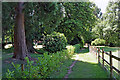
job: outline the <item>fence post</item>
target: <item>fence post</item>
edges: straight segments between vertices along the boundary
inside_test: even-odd
[[[102,49],[102,56],[103,66],[104,68],[104,49]]]
[[[110,78],[112,78],[112,71],[113,73],[112,64],[112,51],[110,51]]]
[[[98,63],[100,63],[100,48],[98,48]]]
[[[97,58],[97,46],[96,48],[96,60]]]

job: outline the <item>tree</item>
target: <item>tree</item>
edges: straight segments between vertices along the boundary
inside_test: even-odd
[[[119,7],[120,1],[118,0],[117,1],[113,1],[109,2],[109,3],[106,10],[106,14],[104,16],[104,21],[106,21],[106,25],[104,29],[105,33],[104,36],[105,34],[105,40],[107,40],[108,44],[111,46],[120,46],[120,37],[119,39],[120,31],[120,25],[119,27],[120,23],[119,20],[120,22],[119,16],[120,10],[119,12],[120,7],[120,5]]]
[[[55,28],[59,22],[62,18],[62,13],[63,13],[61,9],[62,5],[60,3],[50,2],[44,3],[46,2],[42,3],[36,3],[30,2],[32,3],[24,3],[24,5],[25,9],[23,10],[25,17],[25,29],[26,35],[25,33],[26,39],[26,40],[28,52],[30,52],[34,53],[35,49],[33,47],[33,41],[34,39],[39,40],[41,40],[43,33],[44,35],[49,34],[54,31]],[[3,21],[4,26],[3,29],[3,34],[4,32],[6,38],[6,34],[8,34],[7,37],[11,35],[10,32],[12,32],[12,36],[13,38],[14,26],[15,26],[14,21],[16,15],[16,11],[14,10],[18,9],[16,7],[16,3],[4,3],[3,6],[4,6],[3,8],[3,12],[7,14],[4,14]],[[9,24],[9,28],[8,26]]]
[[[75,3],[74,2],[70,3],[63,3],[63,5],[65,9],[65,17],[61,21],[60,26],[59,24],[57,28],[56,26],[56,30],[59,32],[64,33],[67,38],[68,42],[68,43],[72,43],[75,37],[76,38],[78,38],[74,40],[79,40],[77,41],[81,42],[81,39],[86,41],[87,42],[89,40],[87,35],[89,34],[92,27],[92,25],[93,27],[96,19],[96,18],[93,12],[95,10],[91,7],[93,6],[91,2],[79,2]]]
[[[12,57],[19,59],[24,60],[25,57],[28,57],[28,53],[26,43],[25,36],[24,23],[24,18],[23,7],[24,3],[23,2],[19,2],[17,5],[16,14],[16,21],[15,19],[16,23],[15,21],[14,34],[14,56]]]
[[[25,12],[25,24],[26,28],[25,26],[26,34],[26,39],[28,51],[33,53],[37,51],[33,48],[33,40],[41,40],[41,39],[43,36],[44,35],[50,34],[52,34],[50,33],[54,31],[56,26],[60,23],[61,18],[62,20],[62,15],[63,11],[62,13],[61,8],[62,7],[61,3],[50,2],[46,2],[42,3],[41,2],[37,3],[31,2],[33,3],[26,3],[25,6],[26,7]]]
[[[120,22],[118,21],[120,21],[119,17],[120,9],[120,5],[119,7],[120,1],[118,0],[117,1],[113,1],[109,2],[107,8],[106,9],[106,13],[103,14],[102,18],[101,18],[96,26],[93,31],[97,34],[98,34],[98,37],[102,39],[105,39],[106,40],[106,44],[112,46],[120,46],[120,36],[119,38],[120,33],[120,29],[119,25],[120,27]]]
[[[2,15],[2,48],[4,49],[5,44],[6,45],[5,41],[8,40],[12,42],[13,43],[14,32],[13,28],[14,30],[14,24],[15,14],[14,16],[15,12],[15,11],[14,7],[16,6],[16,3],[11,3],[13,2],[9,3],[4,2],[2,5],[3,6],[2,9],[3,14]]]

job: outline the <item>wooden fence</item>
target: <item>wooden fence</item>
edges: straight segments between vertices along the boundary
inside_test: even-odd
[[[106,62],[110,67],[110,78],[115,78],[113,75],[113,70],[114,70],[119,74],[120,74],[120,70],[119,70],[115,67],[113,65],[113,58],[118,61],[120,61],[120,58],[113,55],[112,56],[112,51],[106,52],[105,52],[103,48],[101,51],[101,49],[94,46],[92,47],[91,45],[89,51],[90,49],[90,53],[91,52],[97,53],[96,54],[98,58],[98,63],[102,65],[106,70],[109,70],[105,67],[104,62]],[[104,54],[108,55],[109,57],[110,62],[109,62],[104,58]],[[102,63],[101,64],[100,59],[102,59]],[[102,53],[102,56],[100,56],[100,53]]]

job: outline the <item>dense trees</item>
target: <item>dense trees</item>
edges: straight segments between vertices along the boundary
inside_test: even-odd
[[[90,34],[90,30],[94,25],[96,18],[94,14],[93,15],[94,9],[91,7],[93,7],[92,3],[88,2],[79,2],[77,3],[63,3],[65,10],[65,18],[62,20],[61,21],[60,25],[56,28],[58,32],[60,32],[64,33],[67,38],[68,42],[68,43],[73,44],[74,44],[73,41],[76,40],[75,42],[78,41],[77,43],[81,42],[82,40],[85,41],[83,40],[88,41],[90,37],[89,35],[89,37],[86,35]]]
[[[56,27],[59,22],[60,19],[61,21],[63,11],[62,13],[61,9],[62,5],[59,3],[47,3],[43,2],[45,3],[26,3],[25,6],[26,6],[25,13],[25,18],[26,34],[27,44],[28,50],[29,52],[33,52],[34,54],[35,49],[33,47],[33,40],[42,40],[40,39],[44,36],[43,35],[51,34],[49,33],[53,32],[55,27]]]
[[[51,28],[52,31],[53,27],[56,27],[57,21],[62,18],[62,16],[61,5],[58,3],[25,3],[17,6],[17,3],[4,3],[4,5],[3,12],[6,13],[3,18],[3,34],[7,34],[5,33],[12,31],[10,32],[14,31],[14,57],[22,59],[27,56],[27,50],[32,52],[31,50],[35,50],[33,48],[32,40],[35,39],[39,40],[40,39],[42,34],[45,33],[43,34],[47,34],[51,31],[49,31],[52,26],[52,30]],[[25,34],[24,29],[24,16],[23,16],[24,14],[18,12],[20,11],[25,13],[25,27],[27,44],[27,49],[26,48]],[[8,24],[6,24],[6,20],[7,21],[9,20]],[[23,7],[24,5],[24,9],[21,8],[21,6]],[[8,35],[3,36],[3,38]],[[55,16],[60,15],[57,17]],[[14,21],[15,19],[16,23]],[[9,25],[10,27],[7,26]],[[12,29],[11,27],[12,25]],[[14,26],[14,30],[13,28]],[[14,5],[11,5],[12,4]],[[9,10],[6,10],[7,9]]]
[[[3,20],[3,41],[4,43],[6,38],[7,40],[7,38],[13,42],[14,39],[14,47],[15,53],[14,58],[15,56],[15,55],[20,53],[19,57],[19,59],[23,52],[24,56],[21,57],[21,59],[24,59],[25,55],[29,52],[30,52],[34,53],[35,49],[33,47],[33,40],[42,40],[43,36],[47,36],[45,35],[50,34],[54,31],[62,33],[65,35],[69,44],[74,44],[79,43],[83,44],[85,42],[89,43],[94,39],[98,38],[105,39],[108,44],[113,43],[116,45],[119,45],[119,37],[117,37],[119,34],[120,29],[119,26],[119,19],[118,12],[120,9],[118,5],[119,3],[119,1],[116,2],[110,2],[106,13],[102,15],[99,8],[93,3],[89,2],[66,2],[68,3],[60,2],[59,3],[55,2],[33,3],[35,2],[21,4],[24,8],[23,7],[22,12],[25,14],[19,13],[19,12],[21,8],[18,5],[18,3],[3,3],[3,13],[5,13],[2,18]],[[96,21],[98,21],[98,23],[96,26]],[[108,37],[108,36],[112,36],[113,37]],[[15,22],[16,20],[16,24]],[[25,27],[25,31],[24,29]]]
[[[14,36],[13,33],[14,35],[14,29],[13,31],[14,25],[15,14],[14,16],[15,12],[15,9],[12,7],[15,6],[15,5],[16,4],[11,2],[11,4],[9,3],[3,3],[2,6],[2,46],[4,49],[4,46],[6,43],[5,44],[6,40],[14,42],[13,41],[14,37],[13,39]],[[9,7],[8,8],[8,6],[9,6]]]
[[[105,39],[106,40],[106,44],[112,46],[120,46],[120,36],[119,38],[120,34],[120,21],[119,23],[120,19],[119,20],[120,15],[119,17],[120,11],[120,5],[119,7],[120,1],[118,0],[116,1],[109,2],[109,3],[106,9],[106,13],[104,13],[101,19],[99,19],[98,23],[94,29],[93,28],[93,32],[94,32],[98,35],[95,37],[98,37],[102,39]]]

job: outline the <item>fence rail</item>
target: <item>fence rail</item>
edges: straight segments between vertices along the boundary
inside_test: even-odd
[[[113,65],[113,59],[112,61],[113,58],[118,61],[120,61],[120,58],[113,55],[112,56],[112,51],[106,52],[105,53],[104,49],[101,50],[101,49],[94,46],[90,46],[90,50],[89,48],[90,52],[93,52],[93,50],[96,54],[98,58],[98,63],[100,63],[104,68],[108,70],[105,66],[104,63],[105,61],[110,67],[110,78],[114,78],[112,77],[116,78],[113,76],[113,70],[114,70],[119,74],[120,74],[120,70],[119,70],[115,67]],[[109,62],[104,58],[104,54],[108,55],[109,57]],[[100,51],[102,53],[102,57],[100,54]],[[102,59],[102,63],[101,64],[100,59]]]

